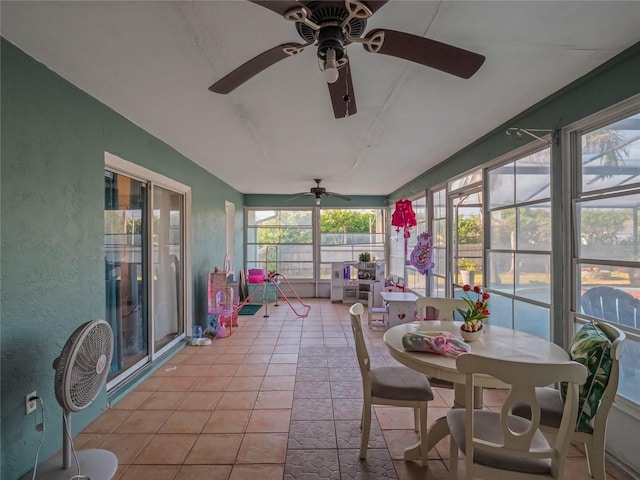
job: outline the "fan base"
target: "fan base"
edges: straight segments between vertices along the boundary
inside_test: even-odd
[[[80,466],[80,472],[83,476],[87,476],[92,480],[108,480],[112,479],[116,472],[118,467],[118,461],[116,456],[110,451],[99,449],[87,449],[76,452]],[[75,459],[72,455],[70,468],[66,469],[62,469],[63,462],[62,455],[58,455],[38,466],[37,470],[36,479],[43,480],[67,480],[78,473]],[[23,476],[21,480],[31,480],[34,471],[30,471],[27,475]]]

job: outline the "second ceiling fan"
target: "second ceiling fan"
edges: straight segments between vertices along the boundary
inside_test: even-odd
[[[297,32],[306,43],[284,43],[262,53],[240,66],[212,85],[209,90],[216,93],[227,94],[257,74],[274,64],[290,56],[295,56],[311,45],[317,46],[317,56],[322,65],[328,85],[335,118],[349,117],[357,112],[349,60],[346,50],[347,44],[360,43],[367,52],[389,55],[407,60],[463,78],[470,78],[483,64],[485,57],[476,53],[413,34],[385,29],[375,29],[364,35],[367,20],[389,0],[299,1],[292,0],[286,1],[249,0],[276,13],[289,21],[295,22]]]
[[[315,187],[310,188],[309,192],[303,192],[295,194],[289,199],[292,200],[298,197],[303,196],[311,196],[315,197],[315,203],[318,207],[321,203],[321,198],[324,196],[330,196],[338,198],[347,201],[351,201],[351,198],[347,196],[338,193],[327,191],[326,188],[320,186],[321,179],[313,179],[317,183]]]

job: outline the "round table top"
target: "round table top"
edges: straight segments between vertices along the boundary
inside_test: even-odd
[[[535,363],[554,362],[560,362],[569,360],[569,354],[559,346],[540,337],[527,333],[498,326],[484,325],[485,333],[477,340],[469,343],[473,354],[516,361],[522,361]],[[406,323],[395,326],[386,331],[383,338],[393,358],[404,365],[417,371],[436,378],[462,384],[466,381],[465,376],[457,371],[455,357],[444,355],[429,353],[405,351],[402,345],[402,336],[408,332],[433,331],[446,331],[460,337],[459,330],[461,322],[443,321],[423,321]],[[476,384],[480,387],[498,388],[505,387],[503,383],[492,377],[477,375]]]
[[[415,302],[419,297],[415,293],[411,292],[388,292],[384,291],[379,293],[385,301],[406,302]]]

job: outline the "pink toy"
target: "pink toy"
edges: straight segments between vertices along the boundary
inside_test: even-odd
[[[463,341],[459,339],[449,332],[439,332],[417,333],[405,333],[402,338],[403,348],[407,351],[411,351],[431,353],[453,356],[457,356],[470,351],[471,347]]]

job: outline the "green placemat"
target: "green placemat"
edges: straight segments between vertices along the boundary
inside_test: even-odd
[[[258,310],[263,306],[260,304],[248,304],[243,306],[242,306],[238,313],[240,315],[253,315],[258,312]]]

